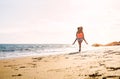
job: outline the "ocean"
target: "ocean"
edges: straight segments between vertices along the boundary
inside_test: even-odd
[[[20,57],[31,56],[35,56],[48,55],[59,54],[73,52],[78,51],[77,47],[75,45],[65,44],[0,44],[0,59],[4,59],[11,58]]]

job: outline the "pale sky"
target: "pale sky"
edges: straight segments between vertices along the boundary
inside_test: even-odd
[[[41,44],[46,43],[60,43],[64,44],[69,43],[67,44],[72,44],[76,36],[75,35],[78,27],[82,25],[84,29],[83,28],[85,36],[85,37],[89,44],[96,43],[106,43],[114,41],[120,41],[120,35],[119,37],[120,31],[120,0],[0,0],[0,43],[37,43]]]

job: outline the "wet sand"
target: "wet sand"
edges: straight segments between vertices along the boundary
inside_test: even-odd
[[[0,79],[120,79],[120,46],[112,46],[110,47],[103,47],[99,49],[93,50],[83,51],[80,53],[76,52],[72,52],[68,54],[56,55],[47,56],[43,56],[37,57],[39,56],[33,57],[16,58],[0,60]]]

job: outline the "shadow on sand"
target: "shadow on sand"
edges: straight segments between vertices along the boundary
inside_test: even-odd
[[[73,52],[71,53],[67,54],[70,55],[81,53],[79,52]]]

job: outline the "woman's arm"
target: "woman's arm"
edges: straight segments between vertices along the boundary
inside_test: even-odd
[[[78,38],[76,38],[72,45],[74,45],[77,39]]]
[[[88,44],[84,36],[84,32],[83,35],[83,40],[84,40],[86,44]]]
[[[74,45],[77,39],[77,31],[76,33],[76,38],[72,45]]]
[[[88,44],[85,38],[82,39],[84,40],[86,44]]]

